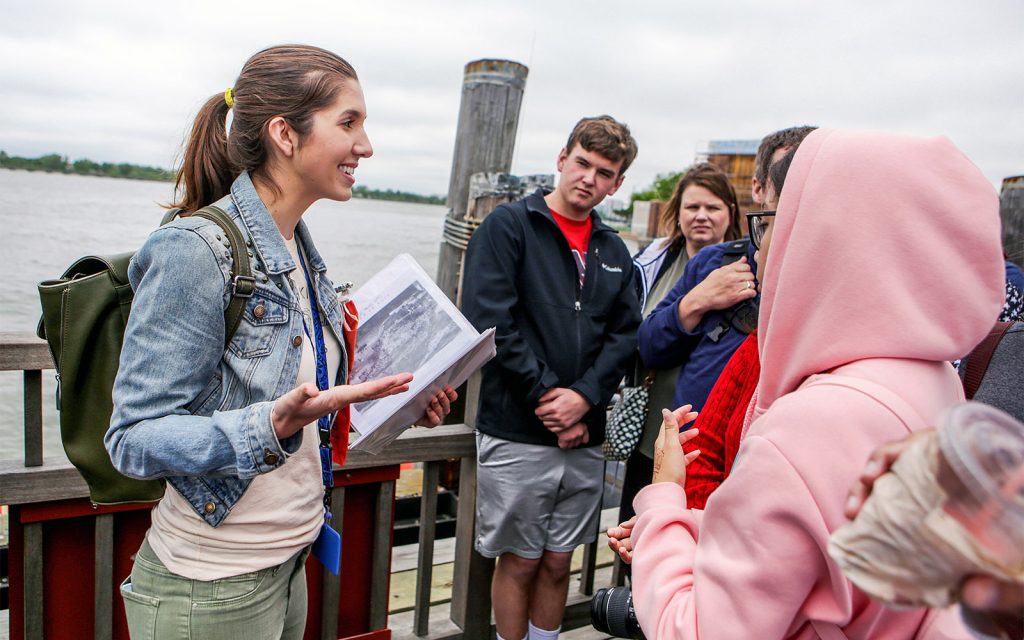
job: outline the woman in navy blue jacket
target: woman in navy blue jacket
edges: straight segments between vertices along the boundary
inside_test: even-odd
[[[732,263],[722,266],[731,242],[706,247],[690,259],[682,277],[640,326],[638,338],[640,356],[645,367],[659,369],[681,366],[672,406],[691,404],[694,411],[699,412],[726,363],[746,336],[729,323],[723,312],[734,305],[756,297],[753,255],[753,248],[748,246],[747,255]]]

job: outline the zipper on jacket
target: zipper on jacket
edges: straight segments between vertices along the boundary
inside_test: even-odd
[[[580,377],[581,360],[580,356],[582,348],[581,321],[581,312],[582,308],[581,301],[583,287],[580,283],[579,272],[572,255],[572,248],[557,222],[551,216],[542,216],[556,229],[557,235],[568,251],[570,261],[574,269],[574,279],[575,297],[573,309],[575,314],[576,336],[576,379]],[[584,262],[584,280],[586,281],[588,269],[587,264],[592,253],[596,261],[599,257],[599,250],[595,246],[593,250],[588,249]],[[607,232],[607,229],[592,227],[588,243],[592,243],[597,234]]]
[[[582,346],[581,319],[581,306],[582,290],[585,283],[593,274],[587,273],[592,270],[587,264],[590,260],[591,254],[597,261],[598,251],[597,247],[589,248],[584,259],[584,284],[579,283],[579,277],[577,277],[576,282],[575,320],[576,330],[577,348],[576,352],[577,356],[576,360],[575,377],[578,379],[580,375]],[[593,240],[594,232],[592,231],[588,243]]]

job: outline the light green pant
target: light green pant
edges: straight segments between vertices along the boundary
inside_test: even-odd
[[[280,565],[254,572],[213,581],[192,580],[172,573],[162,564],[145,540],[136,557],[131,574],[121,586],[131,640],[159,640],[170,639],[213,640],[242,638],[249,640],[301,639],[305,626],[307,607],[307,594],[304,567],[308,548]]]

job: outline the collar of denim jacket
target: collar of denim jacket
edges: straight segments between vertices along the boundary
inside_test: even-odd
[[[235,205],[252,241],[253,247],[264,263],[267,273],[276,275],[290,272],[297,267],[270,213],[256,191],[249,172],[242,172],[235,180],[231,188],[231,198]],[[313,244],[310,234],[304,222],[300,220],[295,231],[311,267],[318,272],[325,271],[325,263]]]

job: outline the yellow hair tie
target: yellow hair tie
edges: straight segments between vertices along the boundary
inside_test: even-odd
[[[233,92],[233,88],[229,87],[224,91],[224,100],[226,104],[229,109],[233,108],[235,102]]]

